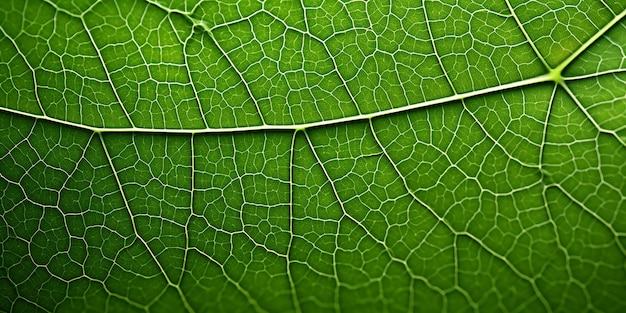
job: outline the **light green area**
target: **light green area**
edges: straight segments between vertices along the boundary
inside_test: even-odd
[[[254,312],[574,312],[624,312],[626,305],[626,10],[622,1],[328,1],[181,1],[167,0],[105,1],[11,0],[0,3],[0,311],[15,312]]]

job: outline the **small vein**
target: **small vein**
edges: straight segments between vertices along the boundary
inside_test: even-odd
[[[291,249],[293,245],[293,241],[294,235],[293,231],[294,213],[294,201],[293,197],[294,177],[294,165],[295,157],[294,159],[295,149],[294,149],[298,131],[294,131],[291,142],[290,153],[290,158],[289,165],[290,163],[289,176],[289,222],[289,235],[290,233],[289,242],[287,245],[286,258],[286,267],[287,275],[292,292],[291,293],[292,299],[296,313],[301,313],[301,306],[298,300],[295,284],[292,273],[290,267],[291,259],[290,261],[291,253]]]
[[[614,137],[621,145],[626,147],[626,143],[615,131],[603,128],[593,117],[583,105],[573,92],[565,82],[561,82],[560,85],[566,92],[575,103],[576,105],[583,113],[587,118],[594,126],[600,132],[608,134]]]
[[[166,281],[168,286],[171,286],[175,288],[181,293],[179,286],[175,284],[170,280],[161,264],[150,248],[148,244],[139,233],[130,206],[130,204],[122,187],[123,186],[120,179],[112,160],[111,156],[108,150],[102,133],[99,133],[98,135],[105,155],[109,166],[112,172],[123,200],[123,202],[129,216],[135,238],[137,238],[145,248],[148,253],[159,269],[162,275]]]
[[[435,41],[430,24],[430,21],[428,17],[426,6],[426,1],[424,1],[422,6],[425,19],[425,23],[429,36],[432,48],[439,65],[442,72],[445,76],[448,83],[455,95],[459,95],[447,72],[444,66],[443,61],[438,52],[436,46]]]
[[[188,60],[189,55],[185,51],[187,47],[189,41],[193,36],[193,30],[187,39],[183,40],[181,39],[176,31],[173,22],[169,17],[170,24],[178,40],[181,44],[182,48],[182,54],[184,57],[184,65],[189,83],[192,89],[194,95],[194,99],[195,99],[198,106],[198,110],[203,122],[205,128],[208,128],[209,126],[204,113],[199,95],[199,94],[195,85],[193,82],[191,71]]]
[[[385,157],[389,160],[398,176],[402,180],[406,190],[411,195],[413,199],[428,210],[438,221],[444,225],[456,236],[465,236],[477,243],[492,256],[500,260],[505,264],[519,277],[529,282],[548,311],[550,307],[548,303],[539,290],[534,279],[523,273],[503,256],[490,248],[489,246],[482,244],[481,240],[470,233],[466,231],[458,231],[442,217],[438,214],[429,206],[415,195],[415,193],[409,188],[405,178],[396,166],[394,162],[392,162],[390,157],[386,150],[375,134],[372,122],[370,120],[370,127],[376,141],[381,148]]]
[[[81,17],[80,21],[93,47],[104,70],[105,75],[108,82],[111,88],[111,90],[114,95],[116,100],[123,111],[131,127],[136,127],[131,117],[122,101],[118,94],[117,89],[112,80],[110,76],[110,72],[103,58],[99,48],[96,44],[91,33],[84,20]]]
[[[45,110],[42,105],[41,100],[38,93],[39,89],[35,70],[28,61],[25,54],[20,50],[14,39],[7,34],[2,26],[0,24],[0,31],[11,43],[19,55],[23,60],[30,70],[32,74],[34,95],[40,111],[44,117],[47,117],[47,114]]]
[[[547,70],[551,70],[551,68],[536,46],[533,41],[516,14],[514,9],[510,3],[510,0],[505,0],[507,7],[514,19],[518,27],[529,44],[534,52],[536,56],[541,62]]]

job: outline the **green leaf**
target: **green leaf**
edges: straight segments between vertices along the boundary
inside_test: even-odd
[[[534,1],[511,0],[491,1],[317,1],[146,0],[112,1],[8,0],[0,3],[0,311],[74,311],[317,312],[329,311],[624,312],[626,303],[626,5],[620,0]]]

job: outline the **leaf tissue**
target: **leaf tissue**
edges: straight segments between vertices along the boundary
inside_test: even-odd
[[[0,2],[0,311],[28,312],[443,312],[626,312],[626,2],[619,0],[382,0],[360,1],[314,0],[290,1],[178,0],[6,0]]]

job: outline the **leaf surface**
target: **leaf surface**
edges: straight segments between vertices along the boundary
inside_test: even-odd
[[[15,0],[0,3],[0,311],[186,311],[271,312],[365,311],[542,312],[567,311],[622,312],[626,307],[626,8],[622,1],[472,1],[263,1],[103,1]]]

